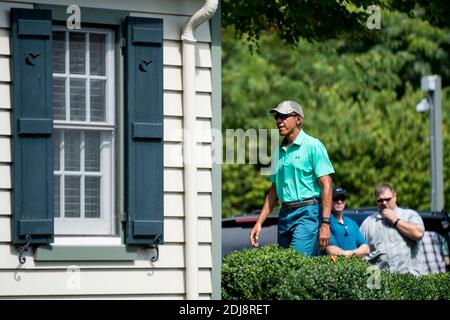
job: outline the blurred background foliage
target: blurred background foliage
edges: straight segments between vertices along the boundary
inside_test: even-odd
[[[415,106],[426,95],[420,88],[420,77],[438,73],[442,78],[443,94],[442,98],[445,204],[450,205],[450,58],[450,33],[446,26],[434,26],[422,19],[420,10],[416,11],[413,18],[405,14],[383,10],[381,14],[381,30],[371,30],[374,36],[355,39],[347,37],[313,42],[300,38],[293,44],[284,45],[277,34],[263,31],[258,34],[258,54],[249,50],[249,43],[245,34],[238,34],[233,26],[224,27],[222,31],[222,77],[223,133],[227,129],[276,128],[276,124],[267,111],[283,100],[295,100],[302,104],[305,114],[303,129],[309,134],[318,138],[325,144],[336,172],[333,178],[334,185],[342,186],[349,192],[348,207],[374,206],[373,188],[381,182],[390,182],[397,191],[399,205],[420,210],[430,210],[430,178],[429,113],[416,113]],[[261,164],[223,164],[223,217],[262,208],[265,193],[270,185],[268,177],[259,175]]]

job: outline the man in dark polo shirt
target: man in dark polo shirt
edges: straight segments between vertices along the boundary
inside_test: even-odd
[[[332,192],[332,180],[331,175],[334,171],[326,150],[321,141],[305,133],[301,128],[304,117],[304,113],[302,107],[294,101],[283,101],[277,107],[270,110],[274,115],[280,135],[285,137],[272,157],[272,173],[271,178],[272,184],[265,199],[263,208],[250,234],[250,240],[253,246],[257,246],[262,224],[275,206],[279,199],[283,205],[279,213],[278,230],[278,242],[280,246],[285,247],[291,246],[301,253],[309,256],[316,255],[328,245],[330,237],[330,223]]]

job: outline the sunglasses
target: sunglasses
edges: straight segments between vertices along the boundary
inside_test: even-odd
[[[348,232],[348,226],[346,225],[344,226],[345,230],[344,236],[347,237],[349,233]]]
[[[285,114],[277,113],[276,112],[273,116],[275,120],[282,119],[280,120],[285,120],[290,117],[295,116],[297,116],[297,113]]]
[[[333,198],[333,201],[335,202],[342,201],[340,202],[345,202],[346,200],[346,198],[341,196],[342,197],[337,197]]]
[[[388,203],[392,200],[393,196],[389,198],[380,198],[376,199],[376,202],[380,204],[381,204],[386,201]]]

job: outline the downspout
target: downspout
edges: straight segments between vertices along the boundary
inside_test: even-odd
[[[181,38],[182,42],[182,61],[183,105],[183,148],[184,170],[184,204],[185,226],[185,276],[186,300],[194,300],[199,298],[198,261],[198,237],[197,188],[196,177],[197,167],[195,161],[195,151],[197,148],[195,136],[196,132],[195,124],[196,120],[195,103],[196,86],[195,83],[196,66],[195,55],[195,44],[194,31],[200,24],[210,19],[216,12],[218,5],[218,0],[207,0],[201,9],[188,19],[184,26]]]

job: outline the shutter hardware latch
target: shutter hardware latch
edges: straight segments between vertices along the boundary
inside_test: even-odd
[[[153,262],[156,262],[159,258],[159,247],[160,237],[161,237],[159,234],[155,236],[155,243],[152,247],[156,249],[156,255],[151,258],[152,263]]]
[[[22,255],[24,255],[26,251],[27,253],[29,246],[30,248],[31,242],[31,237],[30,235],[26,235],[25,238],[27,241],[25,245],[21,248],[19,255],[19,261],[22,265],[23,264],[26,262],[26,258]]]

